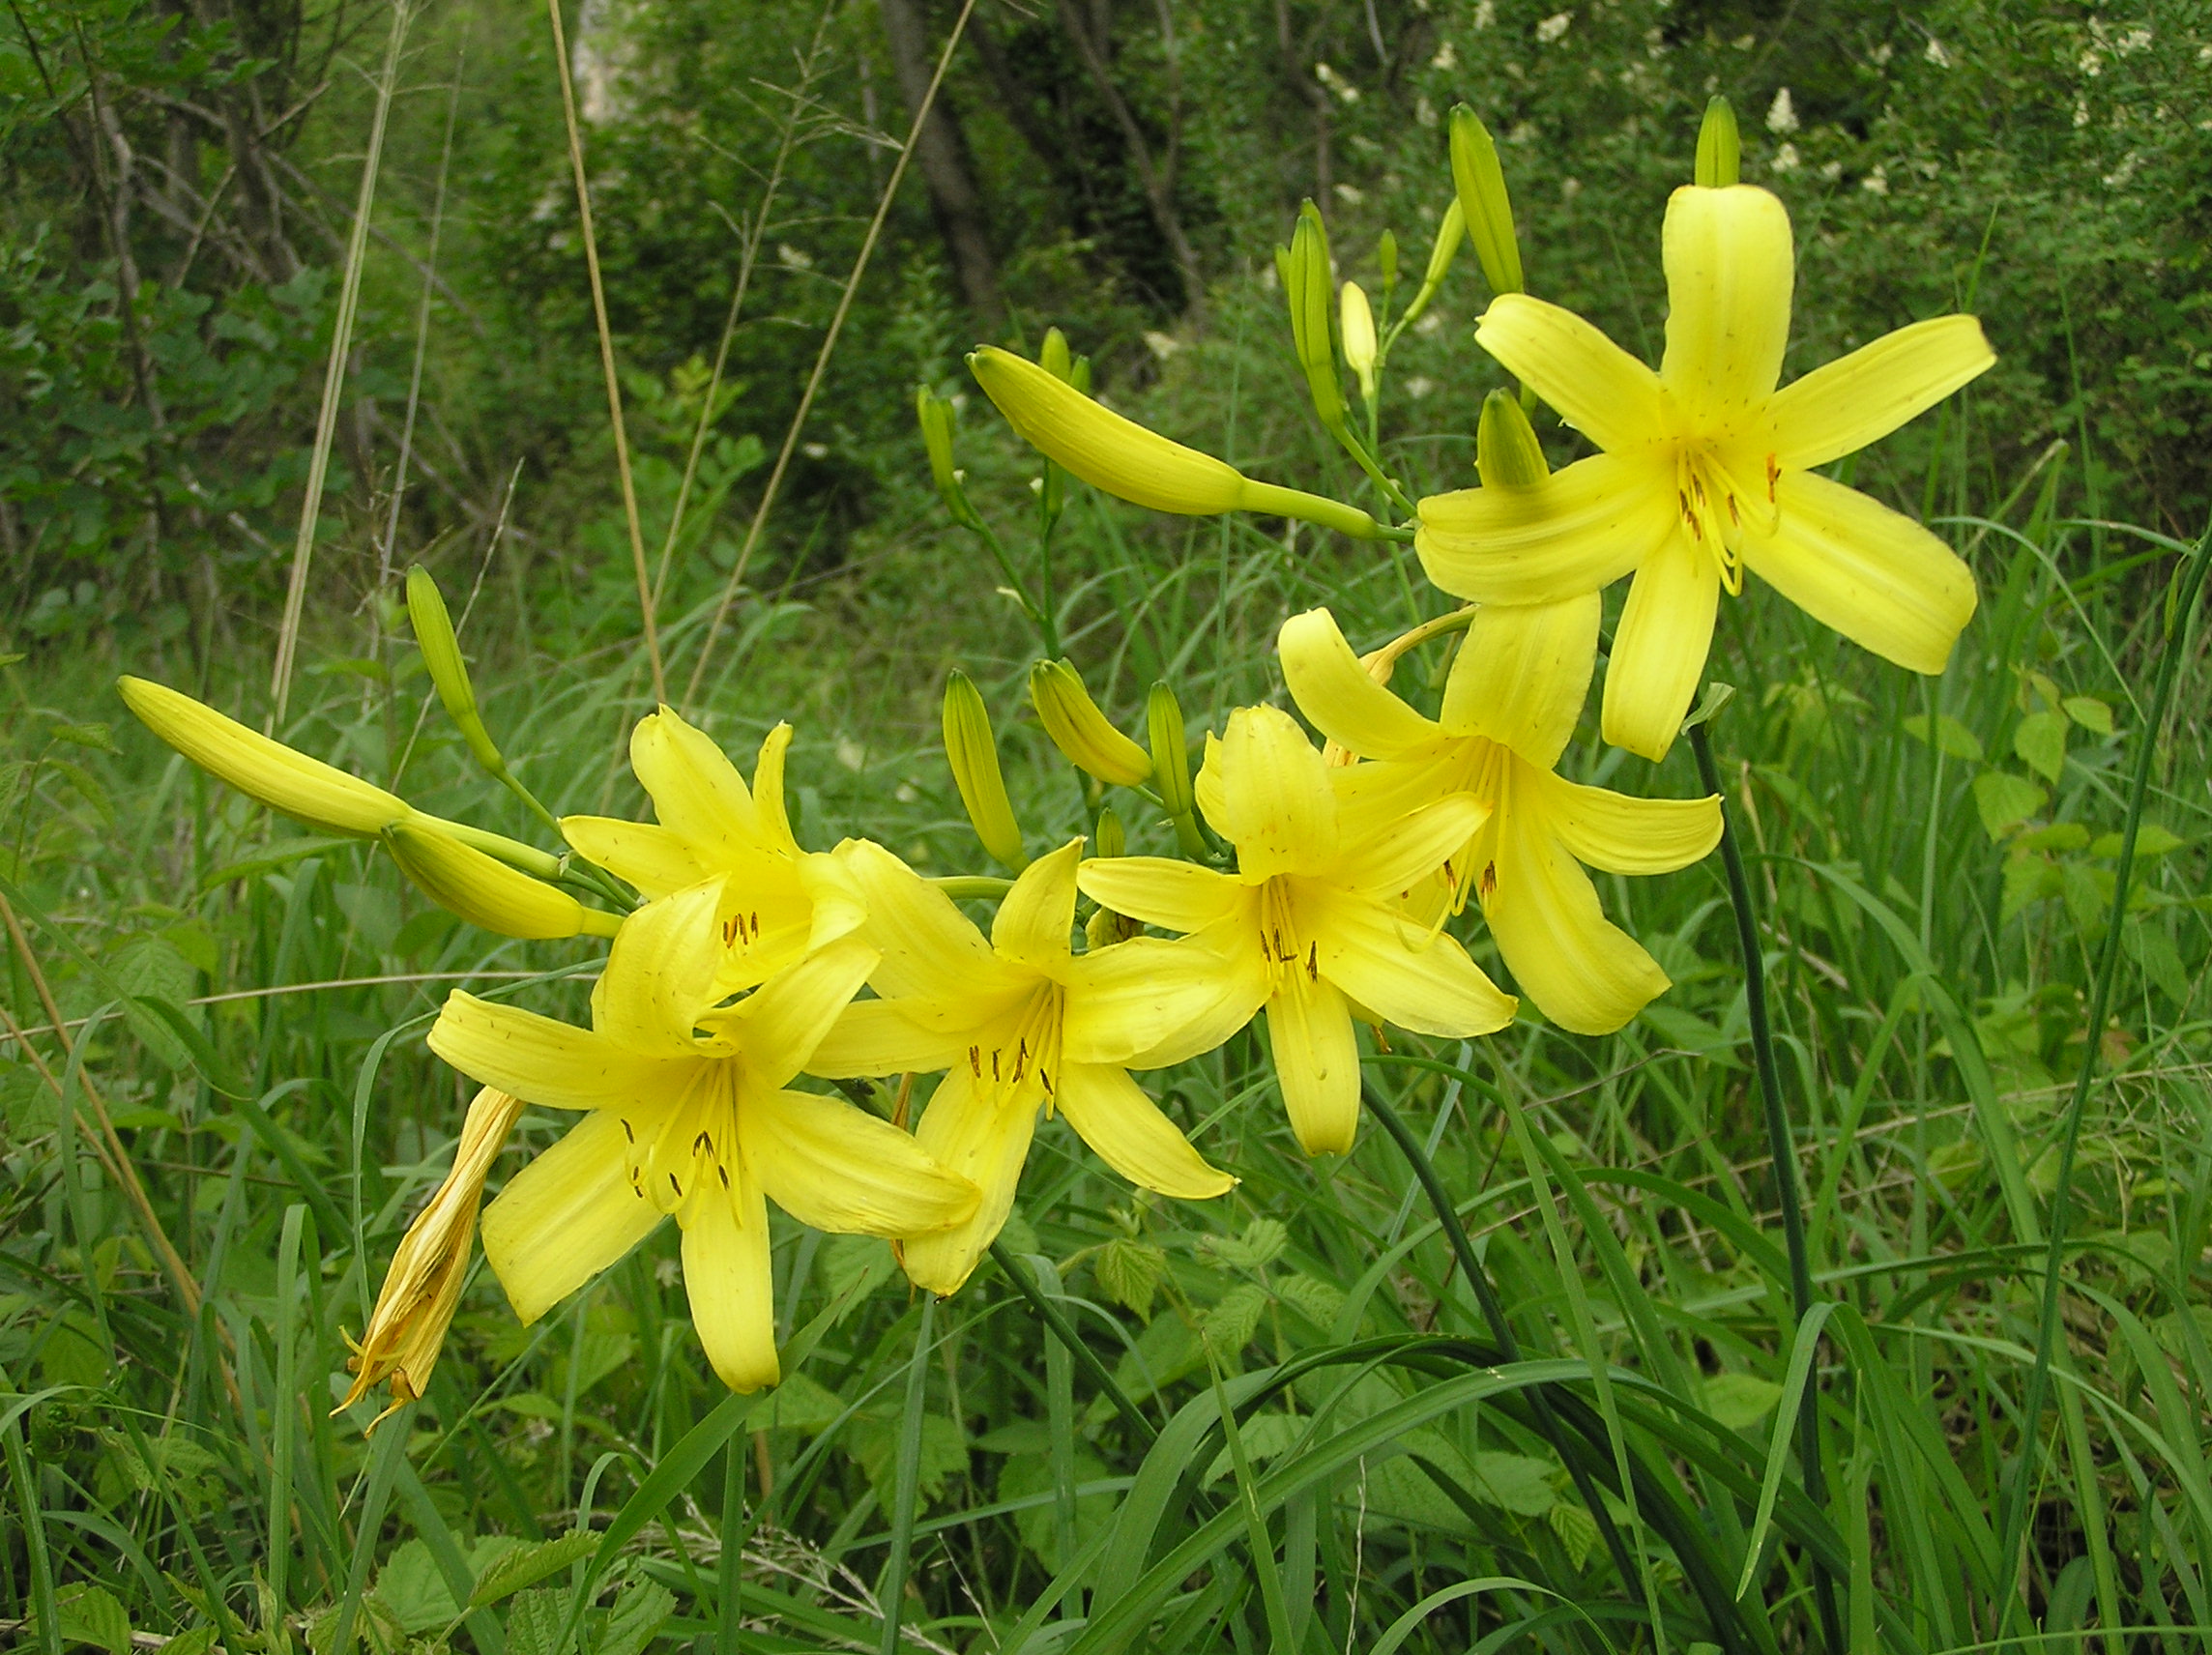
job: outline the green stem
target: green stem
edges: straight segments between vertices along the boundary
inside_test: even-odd
[[[1465,1276],[1474,1292],[1492,1339],[1504,1363],[1516,1363],[1523,1355],[1501,1301],[1475,1253],[1451,1198],[1420,1142],[1376,1087],[1363,1080],[1360,1090],[1367,1107],[1396,1143],[1419,1181]],[[1580,1498],[1597,1525],[1626,1590],[1640,1573],[1603,1500],[1578,1458],[1568,1452],[1559,1424],[1551,1408],[1545,1386],[1532,1386],[1528,1393],[1535,1425],[1571,1473]]]
[[[751,1526],[742,1521],[744,1469],[742,1435],[733,1435],[724,1446],[725,1471],[720,1525],[719,1589],[715,1644],[716,1655],[738,1655],[742,1614],[742,1568],[743,1541]]]
[[[883,1621],[879,1655],[897,1655],[914,1530],[918,1501],[919,1459],[936,1296],[923,1292],[914,1350],[906,1386],[894,1483],[890,1550],[877,1589]]]
[[[2022,1412],[2020,1460],[2006,1495],[2002,1558],[2020,1559],[2024,1542],[2028,1500],[2036,1473],[2042,1413],[2047,1403],[2060,1312],[2061,1271],[2071,1218],[2071,1186],[2079,1141],[2117,971],[2138,838],[2159,740],[2178,676],[2187,623],[2212,564],[2212,527],[2206,529],[2169,590],[2155,688],[2131,777],[2108,924],[2089,1003],[2084,1051],[2066,1112],[2047,1238],[2036,1352]],[[1996,1635],[2006,1637],[2017,1599],[2008,1597]]]
[[[1004,1275],[1027,1299],[1054,1336],[1109,1401],[1145,1445],[1149,1446],[1157,1438],[1157,1430],[1129,1398],[1094,1352],[1083,1343],[1059,1308],[1038,1290],[1021,1262],[995,1237],[987,1249]]]
[[[1686,730],[1703,784],[1709,794],[1723,798],[1720,848],[1743,963],[1746,1007],[1789,1261],[1793,1322],[1802,1327],[1815,1300],[1792,1135],[1784,1103],[1766,996],[1762,956],[1752,892],[1710,743],[1708,723],[1701,719]],[[1803,1486],[1810,1500],[1824,1509],[1827,1498],[1821,1446],[1818,1366],[1802,1393],[1796,1436]],[[1815,1594],[1826,1645],[1832,1655],[1846,1655],[1834,1580],[1823,1563],[1813,1561]]]

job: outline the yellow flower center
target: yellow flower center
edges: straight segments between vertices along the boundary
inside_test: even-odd
[[[1714,442],[1682,442],[1676,452],[1675,486],[1682,524],[1693,542],[1713,557],[1724,588],[1732,595],[1740,595],[1742,581],[1741,543],[1746,530],[1770,535],[1779,524],[1777,486],[1781,473],[1775,453],[1765,453],[1759,479],[1745,476],[1742,453],[1728,454]]]
[[[1302,971],[1309,980],[1319,980],[1318,943],[1304,933],[1297,920],[1294,875],[1269,876],[1259,888],[1259,942],[1273,982],[1280,983],[1286,974]]]
[[[1470,894],[1486,905],[1496,888],[1498,848],[1511,798],[1517,757],[1510,747],[1483,737],[1468,737],[1460,743],[1457,767],[1451,780],[1451,790],[1466,792],[1489,807],[1489,814],[1466,845],[1443,862],[1438,876],[1451,892],[1450,915],[1463,912]]]
[[[626,1111],[619,1117],[625,1139],[626,1175],[633,1192],[664,1213],[676,1213],[701,1190],[730,1190],[738,1164],[739,1059],[704,1062],[675,1105],[656,1112]]]
[[[1065,994],[1059,984],[1043,979],[1033,991],[967,1048],[966,1059],[975,1080],[1004,1106],[1043,1104],[1048,1118],[1052,1112],[1061,1057]]]

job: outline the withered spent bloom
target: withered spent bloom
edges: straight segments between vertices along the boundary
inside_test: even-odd
[[[394,1252],[364,1337],[353,1345],[348,1369],[357,1377],[335,1413],[350,1408],[377,1384],[390,1380],[391,1405],[370,1423],[370,1430],[402,1405],[422,1397],[459,1299],[472,1256],[478,1212],[487,1173],[525,1107],[513,1094],[485,1086],[471,1103],[451,1168],[443,1183],[413,1221]]]

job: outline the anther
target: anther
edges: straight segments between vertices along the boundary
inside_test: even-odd
[[[723,1188],[727,1189],[731,1187],[731,1180],[727,1169],[717,1163],[715,1169],[718,1177]]]
[[[972,1045],[967,1049],[972,1071],[975,1078],[979,1079],[981,1072],[979,1046]]]
[[[683,1188],[676,1175],[672,1171],[667,1176],[673,1191],[680,1199],[683,1194]]]
[[[1318,942],[1310,944],[1306,964],[1306,970],[1310,980],[1318,981]]]

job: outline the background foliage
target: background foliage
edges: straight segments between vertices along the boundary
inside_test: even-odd
[[[1715,673],[1741,695],[1720,727],[1765,919],[1823,1293],[1830,1504],[1758,1516],[1790,1371],[1732,934],[1717,871],[1618,883],[1610,907],[1678,986],[1620,1037],[1584,1042],[1528,1022],[1485,1045],[1380,1053],[1370,1076],[1428,1133],[1530,1355],[1581,1377],[1650,1472],[1648,1575],[1623,1579],[1486,1344],[1475,1303],[1380,1133],[1337,1165],[1306,1162],[1247,1042],[1165,1078],[1172,1107],[1242,1187],[1221,1204],[1134,1200],[1058,1128],[1039,1139],[1011,1246],[1149,1424],[1065,1360],[998,1267],[922,1318],[879,1244],[787,1236],[777,1253],[785,1328],[809,1352],[773,1400],[728,1405],[697,1358],[666,1234],[535,1330],[480,1279],[429,1398],[365,1442],[340,1396],[344,1340],[451,1143],[458,1084],[418,1038],[460,975],[580,1015],[583,991],[538,944],[484,944],[354,848],[302,837],[118,726],[113,674],[173,681],[259,720],[393,12],[379,5],[15,0],[0,28],[0,548],[9,703],[0,886],[23,929],[0,995],[0,1616],[16,1636],[121,1647],[133,1631],[192,1640],[182,1653],[415,1640],[521,1655],[877,1642],[894,1481],[904,1459],[921,1511],[906,1622],[929,1647],[1807,1647],[1824,1558],[1861,1624],[1894,1649],[1963,1649],[2029,1621],[2068,1647],[2190,1649],[2210,1624],[2206,681],[2200,633],[2187,634],[2178,718],[2144,727],[2170,542],[2206,514],[2212,19],[2202,6],[1892,5],[1862,0],[1014,7],[983,0],[946,78],[955,174],[913,176],[894,205],[758,548],[739,568],[760,496],[909,121],[900,43],[952,21],[917,1],[598,0],[568,20],[646,540],[678,685],[729,588],[711,672],[687,705],[733,750],[786,715],[799,723],[794,811],[811,844],[867,832],[933,873],[978,864],[935,746],[944,669],[964,663],[1004,717],[1008,771],[1034,846],[1088,828],[1090,804],[1028,719],[1010,716],[1029,648],[927,486],[910,403],[917,381],[958,395],[975,340],[1066,328],[1115,404],[1282,481],[1354,495],[1304,411],[1266,254],[1306,194],[1324,206],[1341,267],[1375,290],[1390,227],[1415,269],[1447,198],[1441,118],[1470,102],[1499,134],[1535,288],[1653,355],[1661,312],[1656,224],[1713,90],[1746,129],[1746,173],[1789,203],[1801,250],[1792,372],[1900,323],[1961,305],[1978,309],[1999,368],[1944,411],[1861,457],[1856,481],[1930,515],[1974,563],[1984,608],[1950,674],[1928,685],[1873,663],[1772,601],[1731,606]],[[405,17],[306,614],[295,744],[524,833],[513,802],[480,782],[425,700],[393,575],[420,559],[459,600],[493,728],[559,809],[631,810],[622,733],[647,704],[555,64],[543,14],[509,0],[457,0]],[[1368,648],[1436,606],[1374,552],[1264,522],[1150,519],[1078,491],[1053,550],[1058,608],[1092,689],[1131,726],[1154,678],[1177,682],[1195,725],[1271,694],[1269,640],[1284,614],[1326,600]],[[2000,1557],[2065,1087],[2093,1038],[2111,1078],[2093,1096],[2069,1282],[2023,1567]],[[1468,337],[1485,298],[1470,259],[1393,361],[1393,458],[1428,488],[1467,479],[1481,396],[1499,381]],[[2126,760],[2158,741],[2146,839],[2108,1027],[2085,1028]],[[976,395],[963,420],[972,493],[1025,548],[1033,466]],[[1685,755],[1652,775],[1584,732],[1579,778],[1684,796]]]

